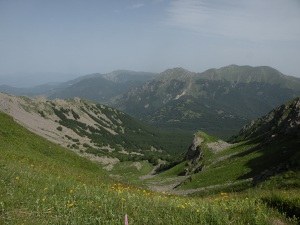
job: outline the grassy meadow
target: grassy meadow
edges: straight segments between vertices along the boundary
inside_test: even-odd
[[[228,193],[224,192],[203,197],[187,197],[175,196],[163,193],[157,193],[115,181],[98,165],[78,156],[74,153],[33,134],[14,122],[11,117],[0,113],[0,224],[110,224],[124,224],[124,215],[128,214],[129,224],[217,224],[297,224],[296,218],[287,219],[278,208],[274,207],[276,198],[283,199],[287,202],[291,201],[299,204],[295,200],[298,193],[295,189],[293,199],[289,193],[274,190],[273,196],[268,192],[256,190],[240,193]],[[122,167],[118,167],[115,172],[122,175]],[[150,170],[149,166],[145,165],[144,172]]]

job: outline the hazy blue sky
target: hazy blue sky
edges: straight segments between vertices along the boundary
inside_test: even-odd
[[[40,74],[42,81],[52,81],[56,79],[55,75],[51,76],[45,73],[60,73],[77,75],[98,72],[103,73],[118,69],[125,69],[160,72],[168,68],[180,66],[193,71],[199,72],[212,67],[221,67],[229,64],[250,65],[266,65],[274,67],[284,73],[300,77],[300,0],[149,0],[0,0],[0,77],[27,74]]]

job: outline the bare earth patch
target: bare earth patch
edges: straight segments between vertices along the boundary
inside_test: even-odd
[[[230,144],[222,140],[218,140],[217,142],[212,142],[207,144],[208,149],[209,148],[215,153],[219,152],[233,145],[231,144]]]
[[[143,165],[139,162],[134,162],[130,165],[133,167],[135,167],[139,172],[141,170],[142,166]]]
[[[180,176],[178,177],[168,178],[162,181],[154,181],[147,183],[148,188],[153,191],[160,192],[170,193],[174,194],[174,189],[184,181],[189,178],[186,176]]]
[[[102,167],[108,171],[111,171],[113,169],[114,165],[120,162],[120,160],[116,158],[113,158],[105,156],[96,156],[92,154],[84,153],[81,155],[88,159],[92,161],[100,163],[100,164],[104,166]]]

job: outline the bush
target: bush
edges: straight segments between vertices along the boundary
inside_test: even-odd
[[[44,119],[46,117],[45,113],[43,112],[45,111],[38,111],[38,112]]]
[[[83,147],[88,148],[90,147],[90,145],[86,143],[85,144],[84,142]]]

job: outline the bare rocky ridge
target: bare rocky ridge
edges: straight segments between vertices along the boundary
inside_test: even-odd
[[[107,170],[111,170],[113,165],[119,162],[119,158],[127,157],[127,159],[143,157],[147,151],[150,154],[155,149],[158,155],[165,155],[167,154],[152,143],[156,141],[150,140],[153,135],[149,130],[144,130],[144,127],[122,112],[112,108],[103,105],[85,101],[78,98],[67,100],[56,99],[51,101],[44,98],[37,98],[33,99],[25,97],[19,97],[6,94],[0,93],[0,111],[10,115],[19,123],[31,131],[53,142],[68,148],[85,157],[103,164]]]
[[[49,140],[53,142],[61,145],[66,147],[68,145],[73,143],[68,139],[63,138],[63,135],[56,129],[59,125],[57,121],[60,119],[53,113],[49,113],[47,119],[43,118],[38,112],[40,110],[49,110],[51,109],[44,104],[47,102],[42,99],[38,99],[34,102],[27,98],[11,96],[6,94],[0,93],[0,110],[10,115],[19,123],[38,135],[42,136]],[[64,132],[65,135],[69,135],[75,138],[82,139],[82,138],[70,129],[66,128],[65,127]]]
[[[80,144],[78,145],[80,149],[84,149],[83,144],[87,144],[93,147],[93,142],[87,137],[83,137],[79,135],[71,129],[65,126],[64,125],[62,131],[58,131],[57,127],[62,126],[59,122],[60,118],[54,113],[53,108],[62,108],[72,110],[79,115],[78,121],[95,128],[99,125],[113,135],[117,134],[115,123],[107,118],[107,117],[104,113],[97,116],[101,118],[107,126],[98,124],[96,121],[83,111],[85,104],[78,98],[71,101],[58,99],[51,102],[43,98],[29,99],[31,98],[13,96],[0,93],[0,110],[10,115],[18,122],[33,132],[51,141],[66,147],[75,143],[72,139],[77,139],[78,139]],[[122,130],[122,122],[117,120],[118,124]],[[68,118],[74,119],[74,115],[67,115]],[[67,135],[73,138],[71,139],[65,137]]]
[[[93,161],[96,161],[105,166],[113,165],[119,161],[119,159],[107,157],[100,157],[92,154],[84,153],[81,154],[80,150],[85,150],[87,145],[89,146],[96,147],[90,138],[80,135],[70,128],[63,126],[59,123],[60,118],[54,112],[53,107],[58,108],[62,107],[73,111],[79,115],[78,121],[95,128],[99,125],[113,135],[117,135],[116,126],[114,122],[107,118],[105,114],[98,115],[98,117],[102,118],[107,126],[100,125],[80,109],[85,107],[85,105],[81,100],[77,98],[72,101],[62,100],[55,100],[51,102],[43,98],[30,99],[25,97],[18,97],[0,93],[0,110],[10,115],[19,123],[31,131],[53,142],[68,148]],[[109,149],[113,151],[109,146],[104,146],[100,149]],[[122,122],[118,120],[117,124],[122,128]],[[74,140],[76,140],[76,149],[72,148],[74,144]],[[74,118],[74,116],[70,114],[67,118]],[[62,127],[61,131],[58,127]]]
[[[300,98],[298,97],[291,101],[286,104],[280,106],[271,111],[266,115],[258,119],[254,120],[250,123],[243,127],[241,131],[237,135],[232,137],[231,140],[233,142],[237,142],[243,140],[248,140],[258,138],[262,138],[268,141],[274,138],[278,138],[278,136],[293,136],[300,137]]]

